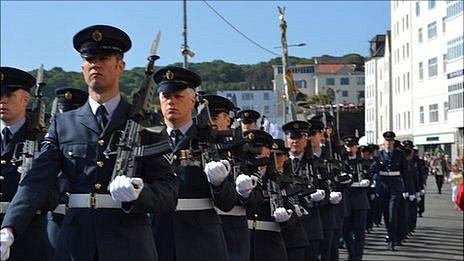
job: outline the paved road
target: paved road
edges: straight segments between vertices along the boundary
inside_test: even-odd
[[[404,246],[397,248],[398,252],[387,251],[387,245],[384,239],[386,232],[384,227],[376,228],[369,234],[367,234],[364,256],[363,260],[464,260],[463,253],[464,238],[463,225],[463,212],[454,209],[454,206],[451,201],[451,193],[450,184],[444,184],[442,194],[438,194],[434,177],[429,177],[427,189],[425,212],[422,218],[418,217],[418,221],[415,235],[407,240]],[[340,260],[346,260],[347,256],[346,252],[343,248],[340,252]]]

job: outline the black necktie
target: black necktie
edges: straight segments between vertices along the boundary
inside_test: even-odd
[[[2,151],[4,151],[11,140],[12,138],[12,134],[8,127],[4,127],[4,129],[2,131],[3,136],[2,143]]]
[[[176,129],[174,130],[172,130],[170,134],[170,137],[174,144],[176,146],[180,141],[183,136],[182,132],[180,130]]]
[[[387,156],[390,161],[391,158],[391,152],[389,151],[387,151]]]
[[[106,116],[107,112],[107,111],[105,107],[106,106],[100,105],[97,110],[96,112],[96,116],[97,122],[101,129],[102,130],[104,129],[108,121]]]
[[[297,158],[293,158],[292,161],[292,163],[294,171],[297,171],[299,167],[299,159]]]

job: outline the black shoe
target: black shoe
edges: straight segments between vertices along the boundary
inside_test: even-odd
[[[422,213],[419,213],[418,217],[423,217]]]
[[[386,242],[390,242],[389,236],[385,236],[385,240]]]
[[[392,251],[396,251],[395,247],[395,243],[393,242],[389,242],[388,246],[388,250]]]
[[[404,246],[403,242],[401,241],[400,241],[395,245],[400,246]]]

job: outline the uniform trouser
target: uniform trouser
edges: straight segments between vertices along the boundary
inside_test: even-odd
[[[245,261],[249,259],[250,253],[250,238],[246,216],[235,216],[219,215],[223,223],[223,230],[228,252],[230,261]]]
[[[421,214],[425,211],[425,195],[421,195],[421,201],[417,203],[417,211],[420,215]]]
[[[337,252],[337,249],[339,245],[339,240],[337,236],[335,235],[338,235],[338,231],[334,230],[325,230],[323,232],[324,234],[324,238],[321,243],[319,250],[319,254],[321,255],[321,261],[329,261],[336,260],[338,257],[335,256]]]
[[[343,225],[343,237],[349,256],[349,260],[362,260],[363,251],[364,247],[365,239],[365,228],[367,216],[367,210],[351,210],[351,216],[345,217]]]
[[[306,248],[305,255],[305,260],[308,261],[314,261],[318,260],[318,257],[319,249],[321,241],[317,240],[313,240],[315,241],[309,241],[309,247]]]
[[[59,232],[61,231],[62,224],[64,217],[64,215],[51,212],[47,212],[47,232],[49,241],[53,251],[56,246],[56,244],[59,236]]]
[[[439,193],[441,193],[442,188],[444,180],[444,175],[435,175],[436,182],[437,188]]]
[[[305,258],[305,254],[307,247],[297,247],[293,248],[286,248],[288,261],[302,261],[306,260]]]
[[[397,239],[395,242],[399,241],[404,240],[408,233],[409,227],[409,213],[410,203],[409,199],[400,198],[399,209],[399,215],[397,235],[395,238]]]
[[[382,219],[383,210],[382,205],[382,198],[378,196],[376,196],[372,201],[371,206],[372,218],[372,222],[377,225],[381,223]]]
[[[409,232],[410,232],[414,231],[416,227],[417,217],[417,208],[418,202],[417,204],[417,199],[414,199],[411,203],[410,201],[409,216],[410,225],[409,228]]]
[[[398,234],[399,210],[400,205],[400,201],[402,198],[402,193],[404,189],[404,185],[402,179],[399,177],[382,177],[381,182],[381,188],[380,192],[381,202],[384,214],[386,226],[388,234],[389,240],[394,243],[398,241],[396,237]]]

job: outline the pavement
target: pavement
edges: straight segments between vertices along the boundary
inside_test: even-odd
[[[442,194],[438,194],[434,176],[429,176],[427,182],[427,186],[425,198],[425,211],[422,217],[418,217],[415,235],[406,240],[403,246],[396,246],[397,251],[388,251],[385,240],[386,232],[384,226],[378,227],[374,227],[373,231],[366,235],[366,244],[364,252],[363,260],[464,260],[464,250],[463,212],[454,208],[454,204],[451,201],[451,186],[447,183],[443,184]],[[347,254],[345,249],[340,249],[340,260],[347,260]]]

